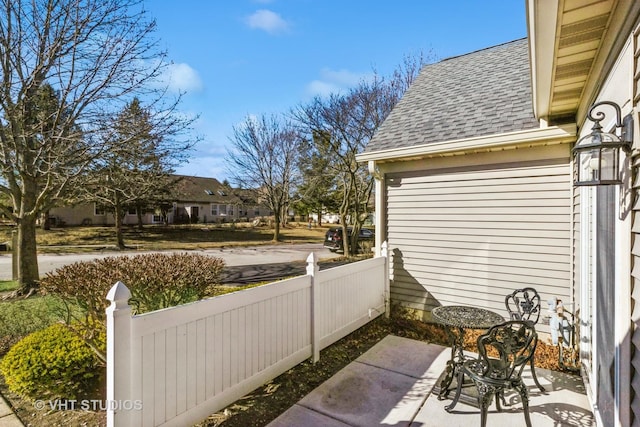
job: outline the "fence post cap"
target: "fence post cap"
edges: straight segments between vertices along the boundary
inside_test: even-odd
[[[307,264],[307,274],[313,274],[314,271],[317,265],[317,260],[316,256],[314,252],[311,252],[307,258],[306,260]]]
[[[381,255],[386,257],[388,253],[388,242],[385,240],[381,245]]]
[[[106,299],[110,301],[114,304],[119,305],[119,303],[124,303],[126,306],[128,303],[128,301],[131,296],[130,290],[121,281],[117,281],[111,288],[107,294]]]

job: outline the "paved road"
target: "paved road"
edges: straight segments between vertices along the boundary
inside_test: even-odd
[[[256,266],[267,264],[281,264],[285,267],[287,263],[304,262],[310,253],[314,252],[321,259],[334,258],[338,255],[327,250],[320,244],[290,244],[259,246],[218,248],[193,251],[188,251],[221,258],[235,272],[240,271],[239,266],[250,266],[247,269],[261,271]],[[124,256],[150,252],[140,251],[124,253],[117,252],[108,252],[73,254],[43,254],[38,256],[39,270],[41,275],[68,264],[113,256]],[[11,280],[11,254],[0,254],[0,280]]]

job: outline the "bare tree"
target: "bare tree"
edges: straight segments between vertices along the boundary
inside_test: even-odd
[[[403,63],[395,70],[391,78],[387,80],[375,74],[372,80],[363,82],[345,94],[333,94],[326,98],[316,97],[311,103],[299,107],[293,111],[293,116],[302,127],[302,131],[315,145],[315,151],[331,159],[327,164],[327,173],[333,173],[337,178],[336,186],[342,194],[338,211],[341,219],[343,235],[347,237],[347,224],[352,223],[351,237],[343,239],[343,245],[345,256],[356,251],[359,232],[369,212],[369,203],[373,188],[373,178],[368,174],[367,165],[356,162],[356,155],[361,152],[415,78],[425,59],[421,53],[419,56],[405,56]]]
[[[18,225],[18,242],[19,278],[23,292],[35,286],[39,280],[36,245],[36,218],[56,202],[65,198],[69,189],[76,187],[88,164],[105,149],[98,136],[108,132],[114,116],[135,95],[158,98],[157,85],[149,85],[160,73],[164,63],[164,55],[151,37],[155,23],[146,19],[141,0],[34,0],[30,1],[0,0],[0,124],[0,193],[9,199],[10,206],[0,205],[0,209]],[[56,103],[49,103],[45,109],[38,98],[47,84],[55,93]]]
[[[297,177],[297,162],[299,138],[291,123],[280,121],[276,116],[267,117],[263,115],[259,119],[248,117],[242,125],[233,128],[232,147],[226,152],[230,166],[230,175],[238,186],[256,191],[258,196],[273,211],[275,227],[273,240],[278,241],[280,237],[280,227],[283,214],[289,204],[291,195],[294,189]]]
[[[298,121],[308,128],[311,133],[316,135],[316,141],[332,160],[327,166],[327,172],[333,174],[337,179],[336,186],[342,194],[338,211],[343,232],[343,236],[347,236],[347,226],[350,221],[353,226],[351,237],[343,239],[345,255],[349,255],[357,242],[357,234],[366,215],[368,203],[373,186],[373,181],[369,176],[365,165],[358,163],[355,158],[356,154],[362,150],[371,137],[378,124],[374,120],[377,116],[380,121],[384,118],[374,114],[376,98],[375,91],[382,91],[382,87],[362,83],[356,89],[352,89],[347,95],[332,95],[327,99],[315,98],[312,103],[297,110],[294,114]]]

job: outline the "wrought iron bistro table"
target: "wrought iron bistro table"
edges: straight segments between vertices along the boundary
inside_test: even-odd
[[[457,378],[460,369],[465,359],[463,351],[464,338],[466,329],[488,329],[497,324],[503,323],[505,319],[497,313],[479,307],[463,306],[440,306],[432,310],[432,315],[435,320],[444,325],[452,345],[451,358],[447,363],[445,374],[439,386],[439,400],[446,399],[451,390],[451,385],[453,378]],[[450,412],[456,405],[460,397],[460,391],[461,387],[457,387],[457,391],[452,402],[445,409]]]

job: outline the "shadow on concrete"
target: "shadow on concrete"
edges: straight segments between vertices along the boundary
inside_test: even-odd
[[[222,273],[221,283],[225,285],[244,285],[265,282],[275,281],[306,274],[306,269],[307,263],[303,261],[296,261],[292,262],[264,264],[232,266],[225,267]],[[346,260],[328,260],[318,262],[320,270],[322,270],[346,264],[351,261]]]
[[[480,412],[476,406],[459,402],[453,412],[446,411],[444,407],[450,403],[450,399],[439,400],[433,389],[450,356],[450,348],[391,335],[386,337],[360,357],[319,386],[271,423],[269,427],[303,426],[308,427],[368,427],[377,425],[399,427],[426,427],[430,426],[463,427],[480,425]],[[562,426],[585,427],[594,425],[594,420],[581,378],[574,375],[540,369],[539,378],[549,393],[533,392],[537,389],[528,370],[523,377],[530,392],[530,413],[533,427],[555,427]],[[490,407],[487,424],[495,426],[524,426],[523,409],[520,400],[506,396],[510,404],[497,413],[494,402]]]

